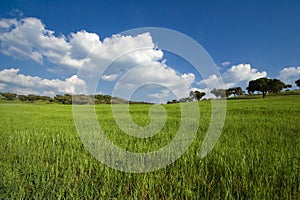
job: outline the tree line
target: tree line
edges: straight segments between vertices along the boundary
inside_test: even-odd
[[[206,93],[205,92],[201,92],[197,90],[193,91],[190,91],[190,93],[188,97],[182,98],[178,100],[174,99],[172,101],[168,101],[167,104],[177,103],[181,103],[190,102],[195,100],[199,101],[200,99],[206,95]]]
[[[123,104],[127,103],[132,104],[151,104],[147,102],[128,101],[124,99],[117,97],[113,97],[109,95],[95,94],[97,95],[87,95],[83,94],[77,95],[72,95],[68,94],[60,95],[58,94],[52,98],[48,96],[42,96],[33,94],[23,95],[14,93],[10,93],[6,92],[8,93],[0,93],[0,97],[1,97],[7,100],[14,100],[18,99],[22,102],[29,102],[31,103],[39,101],[48,102],[53,102],[63,104],[112,104],[110,103],[117,104]]]
[[[278,79],[263,78],[259,78],[259,79],[249,81],[248,86],[245,88],[250,96],[256,92],[261,92],[263,96],[264,99],[267,94],[267,93],[271,93],[275,94],[278,93],[284,89],[288,89],[292,87],[292,85],[290,84],[286,84],[280,80]],[[210,92],[213,94],[217,97],[221,97],[222,98],[231,96],[229,95],[239,96],[245,94],[241,87],[234,87],[236,88],[222,89],[215,89],[215,88]],[[299,79],[295,81],[295,83],[299,88],[300,90],[300,79]]]
[[[5,92],[7,93],[0,93],[0,97],[1,97],[7,100],[13,100],[17,99],[23,102],[34,102],[39,101],[50,102],[54,102],[64,104],[112,104],[110,103],[119,104],[151,104],[153,103],[144,102],[128,101],[124,99],[101,94],[91,95],[79,94],[81,95],[72,95],[68,94],[60,95],[58,94],[52,98],[48,96],[43,96],[32,94],[24,95],[13,93]],[[278,79],[261,78],[249,81],[248,86],[245,88],[250,96],[256,92],[261,92],[264,99],[267,93],[279,93],[281,90],[291,88],[292,85],[284,83]],[[217,97],[223,98],[231,96],[231,95],[236,96],[244,95],[246,92],[240,87],[232,87],[234,88],[222,89],[217,89],[215,88],[209,92],[213,94]],[[189,96],[178,100],[174,99],[167,102],[167,104],[189,102],[197,100],[198,101],[202,99],[207,93],[196,90],[190,92]],[[294,82],[300,88],[300,78]]]
[[[256,92],[261,92],[263,96],[264,99],[266,95],[268,93],[274,93],[274,94],[278,93],[284,89],[287,89],[292,87],[292,85],[283,83],[283,82],[278,79],[260,78],[258,79],[249,81],[248,85],[246,89],[249,95],[253,95]],[[245,90],[244,92],[241,87],[231,87],[233,88],[223,89],[217,89],[215,88],[209,92],[217,97],[224,98],[233,95],[234,97],[246,94]],[[206,93],[202,92],[195,90],[197,91],[191,91],[189,97],[179,99],[179,100],[174,99],[170,101],[167,102],[167,104],[186,102],[194,101],[195,100],[199,101],[202,97],[206,95]],[[295,83],[299,88],[300,90],[300,79],[299,79],[295,81]]]

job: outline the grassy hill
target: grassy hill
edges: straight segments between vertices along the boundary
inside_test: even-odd
[[[250,99],[237,99],[233,101],[227,101],[227,115],[222,134],[216,146],[207,157],[200,159],[198,154],[210,120],[210,101],[203,101],[199,102],[201,113],[200,125],[195,140],[186,153],[175,162],[164,168],[154,172],[142,174],[131,174],[114,170],[98,162],[84,147],[77,133],[72,116],[72,105],[46,104],[0,103],[0,199],[22,199],[26,198],[47,199],[59,199],[63,198],[72,199],[217,199],[300,199],[300,96],[268,96],[264,99],[260,98]],[[165,105],[168,115],[167,121],[162,131],[149,140],[134,138],[123,133],[115,124],[110,109],[110,105],[96,105],[96,111],[100,124],[110,140],[122,148],[132,151],[140,152],[158,149],[167,144],[172,140],[178,129],[180,121],[180,113],[179,104]],[[145,125],[150,122],[148,112],[151,105],[130,105],[130,111],[135,122],[140,125]]]

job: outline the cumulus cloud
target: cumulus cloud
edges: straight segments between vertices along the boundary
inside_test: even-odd
[[[12,69],[5,69],[0,71],[0,82],[2,82],[10,85],[10,91],[18,92],[19,93],[23,93],[48,94],[52,96],[56,93],[67,93],[71,94],[84,93],[86,92],[86,85],[84,81],[77,77],[77,75],[74,75],[68,78],[63,81],[58,79],[43,79],[37,76],[27,76],[19,73],[19,69],[10,68]]]
[[[101,78],[105,81],[115,81],[117,79],[118,75],[119,74],[111,74],[107,75],[103,75]]]
[[[149,100],[151,102],[160,103],[164,103],[170,100],[173,96],[171,92],[167,89],[162,89],[164,90],[161,90],[155,93],[152,93],[148,94]]]
[[[130,71],[121,78],[117,83],[116,88],[116,92],[122,96],[126,96],[128,93],[128,91],[132,91],[141,86],[147,84],[155,84],[165,88],[169,90],[178,98],[180,98],[188,96],[191,86],[191,84],[194,79],[194,74],[177,74],[175,70],[169,67],[165,64],[157,62],[146,65],[137,67]],[[158,97],[160,95],[155,95]]]
[[[252,68],[250,64],[240,64],[230,67],[226,72],[221,75],[223,77],[219,77],[215,75],[212,75],[206,79],[199,82],[198,84],[201,85],[209,85],[210,87],[221,88],[227,88],[237,86],[244,85],[250,81],[251,80],[253,80],[267,76],[267,72],[264,71],[260,72],[256,69]]]
[[[47,29],[40,19],[34,18],[25,18],[21,19],[0,19],[0,51],[7,55],[23,59],[30,59],[42,65],[46,60],[54,64],[56,68],[49,68],[46,70],[56,73],[62,73],[61,68],[79,70],[87,72],[81,74],[80,78],[75,75],[63,81],[57,79],[51,80],[18,74],[19,70],[15,69],[4,70],[0,73],[10,73],[10,76],[2,77],[2,82],[19,85],[25,87],[35,89],[45,87],[50,87],[50,95],[54,91],[68,93],[72,93],[76,92],[74,86],[90,86],[81,81],[88,83],[87,76],[101,76],[102,80],[107,81],[114,81],[121,76],[127,74],[126,79],[123,79],[125,85],[118,85],[118,87],[123,87],[125,94],[129,90],[145,82],[154,82],[170,89],[179,97],[185,97],[190,89],[195,79],[195,75],[191,73],[179,74],[163,61],[163,51],[159,49],[155,44],[150,33],[144,33],[136,35],[113,35],[107,38],[101,39],[99,35],[95,33],[90,33],[84,30],[69,34],[68,36],[61,35],[57,36],[54,31]],[[143,67],[133,70],[136,66],[143,66]],[[162,96],[156,95],[157,99]],[[105,67],[110,66],[108,70]]]
[[[246,81],[248,81],[264,77],[268,76],[267,75],[266,71],[258,72],[258,70],[254,68],[252,68],[250,64],[238,64],[240,65],[233,66],[229,69],[223,75],[222,73],[222,77],[225,83],[230,83],[230,82],[234,83],[238,83]]]
[[[6,85],[2,83],[0,83],[0,90],[3,90],[4,89]]]
[[[206,79],[202,80],[197,84],[204,87],[206,87],[206,86],[212,89],[213,88],[228,88],[233,86],[234,84],[233,82],[225,83],[224,83],[222,78],[217,76],[217,75],[214,74],[210,76]]]
[[[126,53],[131,52],[129,56],[123,57],[124,61],[132,62],[137,64],[141,64],[148,62],[156,61],[162,58],[163,54],[161,50],[156,49],[150,34],[146,33],[135,36],[130,36],[114,35],[109,38],[105,38],[102,43],[99,36],[95,33],[90,33],[84,30],[73,33],[66,37],[65,35],[56,36],[54,31],[46,29],[46,27],[38,18],[24,18],[20,20],[12,19],[0,19],[0,34],[1,52],[7,55],[25,59],[31,59],[41,64],[42,64],[45,58],[52,63],[73,68],[78,69],[83,67],[87,69],[94,67],[103,68],[113,60]]]
[[[222,62],[221,64],[223,67],[227,66],[231,64],[229,61],[224,61],[226,62]]]
[[[149,95],[147,96],[157,99],[162,99],[168,97],[170,95],[170,91],[166,89],[164,90],[163,90],[158,93],[147,94]]]
[[[279,73],[279,79],[288,84],[294,84],[295,81],[299,79],[300,79],[300,67],[290,67],[282,69]]]

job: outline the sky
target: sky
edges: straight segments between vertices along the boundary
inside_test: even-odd
[[[133,100],[140,100],[158,103],[163,103],[174,98],[179,99],[188,95],[190,90],[199,90],[207,93],[206,97],[214,97],[208,92],[213,88],[226,88],[240,86],[245,90],[247,83],[251,80],[263,77],[278,78],[287,84],[292,84],[295,90],[295,80],[300,79],[300,1],[295,0],[253,1],[223,1],[219,0],[205,1],[201,0],[195,1],[167,1],[157,0],[139,1],[135,0],[121,1],[82,1],[78,0],[50,1],[1,0],[0,5],[0,92],[14,92],[20,94],[34,94],[52,96],[60,94],[100,93],[114,95]],[[144,27],[156,27],[170,29],[181,33],[192,39],[202,46],[217,67],[218,73],[202,74],[185,58],[164,49],[163,44],[151,31],[130,32],[129,30]],[[212,67],[203,64],[202,69]],[[164,41],[168,41],[167,35]]]

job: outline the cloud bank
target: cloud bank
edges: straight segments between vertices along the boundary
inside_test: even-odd
[[[279,79],[288,84],[294,84],[296,80],[300,79],[300,67],[290,67],[282,69],[279,73]]]
[[[54,66],[46,68],[47,72],[64,74],[71,73],[65,80],[53,79],[46,79],[36,76],[21,74],[19,69],[12,68],[0,70],[0,90],[16,92],[22,94],[27,94],[32,93],[52,96],[57,93],[68,93],[73,94],[90,92],[88,82],[85,78],[92,76],[99,76],[100,79],[108,83],[115,84],[115,89],[119,91],[120,97],[126,96],[134,89],[145,83],[154,83],[162,86],[161,90],[147,95],[148,100],[155,102],[168,101],[170,97],[176,95],[178,99],[189,95],[189,91],[197,89],[206,92],[210,98],[209,92],[212,87],[219,88],[226,88],[238,86],[246,87],[247,83],[251,80],[267,76],[267,72],[263,71],[259,71],[248,64],[243,64],[233,65],[225,72],[220,77],[214,74],[205,79],[195,83],[196,78],[193,73],[180,74],[171,67],[167,65],[164,56],[163,51],[156,46],[150,33],[144,33],[136,35],[114,35],[102,39],[98,34],[89,32],[82,30],[72,33],[66,36],[61,34],[57,35],[54,31],[47,29],[45,24],[38,18],[29,17],[20,19],[0,19],[0,52],[8,56],[14,57],[18,59],[30,60],[40,65],[44,65],[49,62]],[[295,80],[300,79],[300,67],[288,67],[280,71],[279,78],[286,83],[293,84]],[[81,77],[75,73],[78,70],[86,72],[87,77]],[[228,60],[221,64],[223,67],[232,65]]]
[[[215,88],[228,88],[236,86],[244,85],[250,81],[251,80],[253,80],[267,76],[267,72],[264,71],[260,72],[249,64],[237,64],[239,65],[234,65],[221,75],[221,77],[217,77],[216,75],[212,75],[206,79],[199,82],[198,85],[202,86],[206,85],[210,85],[214,87]],[[223,84],[222,82],[223,79]]]
[[[25,18],[21,19],[0,19],[0,51],[6,55],[15,57],[19,59],[31,60],[41,65],[46,61],[55,64],[56,68],[47,70],[53,72],[62,72],[57,69],[69,69],[86,71],[91,76],[95,75],[100,76],[102,80],[111,82],[115,81],[133,67],[140,66],[148,66],[134,71],[126,80],[124,86],[124,91],[128,86],[134,87],[142,82],[149,81],[155,82],[174,89],[179,98],[187,95],[195,78],[195,74],[180,74],[174,71],[171,67],[166,65],[163,59],[163,53],[154,43],[150,33],[145,33],[133,36],[131,35],[113,35],[101,41],[99,35],[82,30],[75,33],[71,33],[67,36],[61,35],[57,36],[54,31],[47,29],[40,19],[34,18]],[[3,76],[0,81],[5,82],[5,84],[13,84],[18,88],[22,87],[43,88],[49,87],[59,92],[74,93],[78,92],[74,87],[80,82],[80,86],[84,86],[84,77],[72,76],[68,79],[64,80],[52,80],[42,79],[38,77],[26,76],[22,74],[18,74],[19,69],[9,69],[1,71],[3,73],[10,73],[10,76],[16,77],[17,82],[12,79],[6,80]],[[113,60],[112,66],[108,71],[104,71],[105,69]],[[30,82],[42,82],[36,85]],[[79,92],[83,92],[82,87]]]
[[[19,73],[19,69],[10,68],[12,69],[5,69],[0,71],[0,82],[4,82],[6,84],[1,84],[3,90],[9,83],[11,92],[15,92],[19,94],[36,94],[53,96],[54,94],[61,93],[75,94],[86,93],[86,85],[85,81],[77,77],[77,75],[74,75],[62,81],[57,79],[43,79],[39,77],[35,76],[27,76]]]

